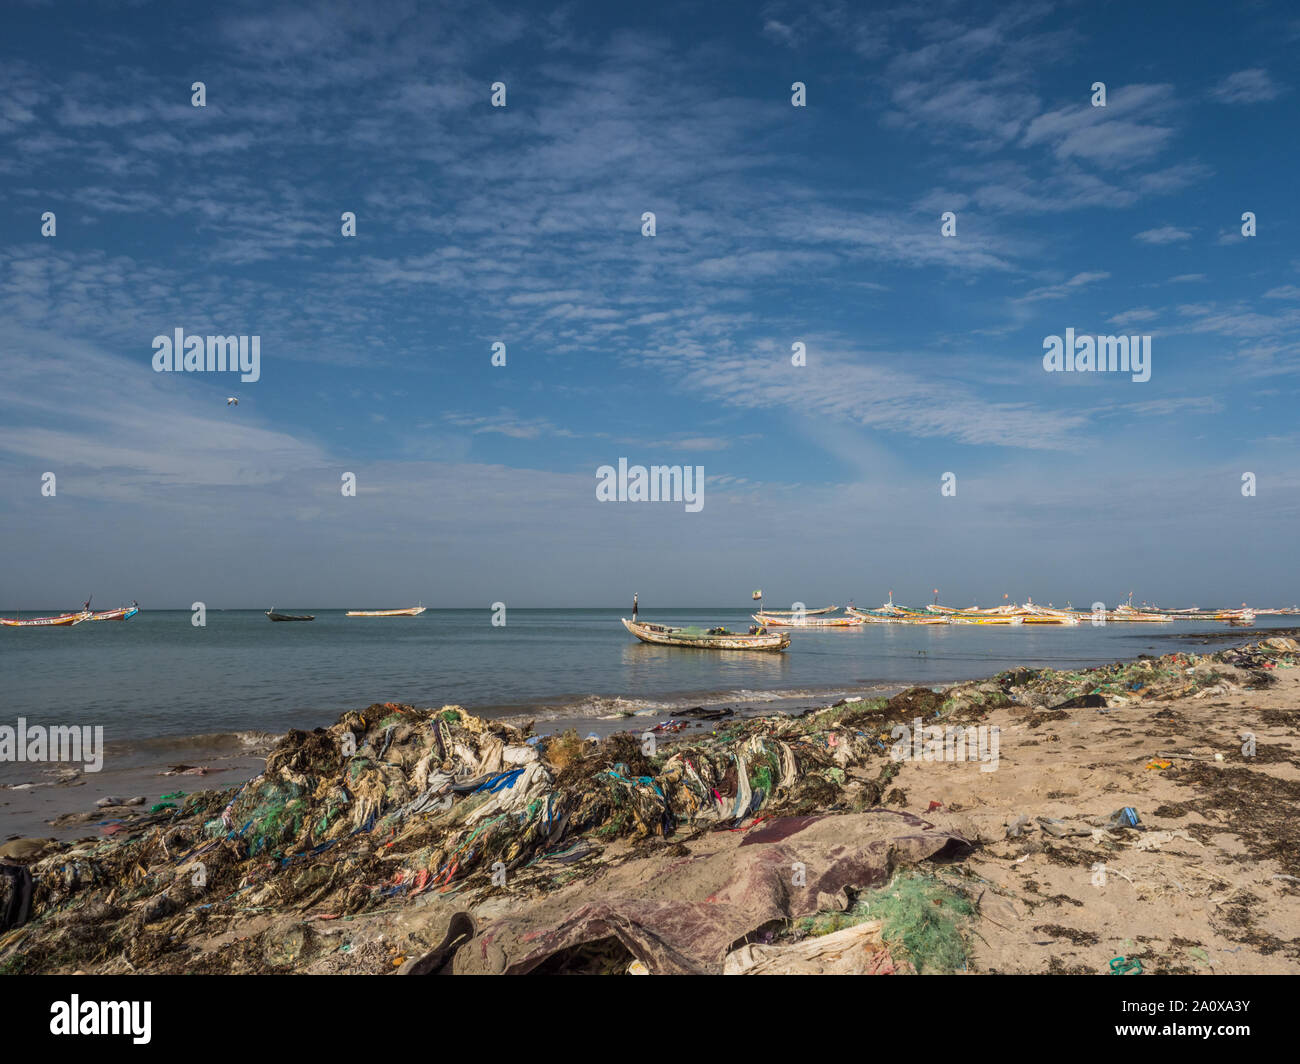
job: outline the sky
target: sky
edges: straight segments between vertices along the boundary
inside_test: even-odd
[[[1300,16],[1291,4],[969,3],[565,4],[377,3],[7,4],[0,55],[0,605],[9,610],[137,600],[147,608],[435,605],[448,607],[621,605],[742,606],[761,587],[769,603],[922,602],[1074,601],[1287,605],[1300,599],[1293,556],[1300,505],[1296,412],[1300,324],[1295,63]],[[261,375],[155,371],[155,336],[258,336]],[[1044,342],[1073,334],[1149,336],[1150,374],[1045,370]],[[703,505],[596,498],[599,468],[627,464],[704,468]]]

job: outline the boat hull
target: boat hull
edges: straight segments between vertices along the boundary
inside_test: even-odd
[[[751,616],[758,624],[768,627],[814,628],[829,628],[856,627],[865,623],[862,619],[854,616],[833,618],[808,618],[796,619],[792,617],[763,614],[756,614]]]
[[[739,651],[782,651],[790,645],[790,636],[784,633],[773,633],[758,635],[733,633],[726,635],[686,635],[679,629],[633,621],[622,617],[622,623],[628,631],[641,641],[649,644],[696,649]]]
[[[0,625],[12,627],[69,627],[90,619],[92,615],[90,611],[81,611],[81,612],[37,618],[24,619],[10,618],[0,618]]]
[[[884,610],[880,612],[862,611],[852,607],[847,607],[848,612],[856,619],[864,623],[915,625],[945,625],[954,622],[949,615],[914,614],[896,610]]]
[[[89,619],[93,621],[118,621],[127,620],[134,616],[139,612],[138,607],[133,606],[131,607],[124,607],[112,610],[93,612]]]
[[[361,611],[347,611],[345,616],[354,617],[396,617],[417,616],[426,611],[426,607],[418,606],[418,607],[387,610]]]

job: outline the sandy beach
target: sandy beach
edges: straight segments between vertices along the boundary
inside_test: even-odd
[[[174,811],[121,810],[116,833],[75,842],[7,844],[8,861],[33,874],[31,919],[0,934],[0,970],[31,972],[168,972],[627,971],[934,971],[935,959],[890,931],[889,901],[916,883],[961,941],[956,969],[972,973],[1108,973],[1116,962],[1147,973],[1294,973],[1300,971],[1300,827],[1300,645],[1277,635],[1245,648],[1173,654],[1074,673],[1022,669],[938,692],[916,687],[888,699],[847,701],[806,715],[720,722],[706,730],[581,742],[576,734],[544,740],[452,707],[430,712],[389,704],[283,740],[250,784],[185,797]],[[909,736],[916,724],[998,736],[981,760],[915,759]],[[458,913],[472,921],[459,940],[445,941]]]

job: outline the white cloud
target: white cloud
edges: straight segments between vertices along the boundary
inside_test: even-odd
[[[1221,103],[1230,104],[1246,104],[1271,101],[1282,94],[1283,89],[1273,81],[1267,71],[1261,68],[1250,68],[1235,73],[1225,78],[1210,90],[1210,95]]]
[[[1190,239],[1192,235],[1191,231],[1170,225],[1166,225],[1156,228],[1145,230],[1136,234],[1134,239],[1140,242],[1156,245],[1161,245],[1179,242]]]

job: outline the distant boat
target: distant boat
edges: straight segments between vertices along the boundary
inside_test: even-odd
[[[846,607],[851,616],[867,623],[876,623],[932,626],[958,623],[958,619],[946,614],[935,614],[918,611],[910,612],[889,603],[875,611],[862,610],[854,607]],[[983,619],[971,619],[970,623],[983,623]],[[1012,623],[1008,620],[995,623]]]
[[[297,615],[277,612],[273,609],[266,611],[266,615],[272,622],[289,621],[312,621],[315,619],[314,615]]]
[[[815,609],[808,609],[800,611],[792,610],[770,609],[760,611],[767,616],[793,616],[801,614],[804,616],[815,616],[829,614],[838,608],[835,604],[827,607]]]
[[[354,617],[384,617],[417,616],[423,613],[427,608],[422,606],[385,610],[366,610],[347,611],[345,616]]]
[[[819,617],[775,615],[764,612],[764,613],[752,615],[757,623],[764,626],[802,628],[857,627],[867,622],[858,616],[835,617]]]
[[[88,620],[97,621],[118,621],[130,619],[139,612],[138,604],[134,602],[130,605],[110,610],[92,612]]]
[[[0,618],[0,625],[20,627],[58,627],[73,626],[91,618],[93,613],[87,609],[75,612],[52,616],[25,619],[9,618]]]
[[[694,628],[676,628],[655,624],[634,621],[623,618],[622,622],[626,629],[640,640],[650,644],[700,649],[751,651],[782,651],[790,645],[790,636],[784,633],[763,633],[754,635],[715,630],[705,630]]]

